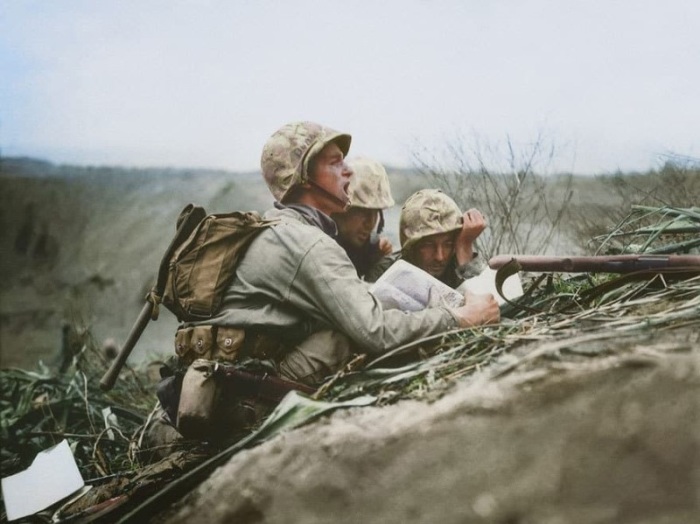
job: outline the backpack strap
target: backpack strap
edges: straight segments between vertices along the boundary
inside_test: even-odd
[[[189,236],[198,223],[207,215],[202,207],[188,204],[179,215],[176,228],[176,234],[162,258],[156,282],[153,288],[145,297],[146,301],[124,344],[108,370],[104,374],[100,382],[101,389],[106,391],[112,388],[118,377],[120,371],[149,321],[158,319],[159,309],[168,275],[169,262],[174,252]]]
[[[168,276],[169,264],[173,254],[178,247],[190,236],[196,227],[206,216],[206,212],[203,207],[190,203],[185,206],[178,217],[176,224],[176,233],[169,246],[163,256],[160,264],[156,283],[145,299],[154,304],[151,320],[157,320],[159,313],[159,304],[161,303]]]

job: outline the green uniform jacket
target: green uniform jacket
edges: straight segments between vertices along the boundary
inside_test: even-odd
[[[368,290],[368,285],[359,278],[354,267],[343,248],[322,229],[327,221],[335,227],[330,218],[314,209],[304,206],[282,207],[265,212],[265,219],[281,219],[280,223],[266,229],[255,238],[240,262],[233,281],[226,293],[218,314],[209,324],[254,328],[276,335],[284,340],[301,339],[314,332],[324,329],[335,329],[347,335],[351,340],[368,353],[379,354],[414,340],[459,327],[456,318],[447,308],[431,308],[423,311],[409,313],[396,310],[384,310]]]

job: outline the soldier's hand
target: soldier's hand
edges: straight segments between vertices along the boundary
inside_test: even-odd
[[[465,304],[455,310],[459,320],[460,327],[471,327],[481,325],[496,323],[500,322],[500,310],[497,302],[492,294],[476,294],[466,290],[465,295]]]
[[[382,236],[379,240],[378,247],[382,255],[386,256],[391,254],[393,250],[392,242],[387,238]]]
[[[466,211],[463,215],[463,223],[461,231],[458,238],[458,242],[463,242],[472,244],[484,230],[486,227],[486,223],[482,213],[478,210],[473,208]]]
[[[473,243],[486,227],[486,221],[479,210],[471,208],[463,214],[463,221],[462,228],[457,237],[455,248],[455,253],[459,266],[468,263],[473,259],[473,254],[474,248]]]

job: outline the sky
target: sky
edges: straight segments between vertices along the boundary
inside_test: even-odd
[[[593,174],[658,168],[669,154],[700,158],[700,3],[696,0],[276,0],[85,0],[0,0],[0,155],[32,156],[60,163],[146,167],[202,167],[243,171],[258,169],[261,150],[268,137],[285,123],[308,119],[354,135],[351,155],[369,156],[394,167],[412,166],[417,158],[445,159],[487,146],[498,152],[508,143],[525,156],[540,142],[552,147],[552,160],[540,170]]]

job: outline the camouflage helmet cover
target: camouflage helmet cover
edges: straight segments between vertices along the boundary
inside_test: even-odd
[[[351,207],[382,210],[393,206],[395,203],[391,193],[388,176],[386,171],[382,164],[374,160],[367,158],[353,158],[347,162],[354,174],[350,182],[349,194]]]
[[[410,196],[403,205],[400,216],[400,242],[403,250],[408,251],[421,239],[431,235],[457,231],[462,228],[462,213],[454,200],[440,190],[434,189],[425,189],[417,192]]]
[[[275,132],[268,140],[264,146],[261,158],[261,167],[264,180],[276,200],[282,202],[291,188],[307,182],[308,178],[308,170],[310,161],[329,143],[334,142],[339,146],[344,155],[348,153],[351,141],[351,136],[312,122],[305,121],[286,124]]]

